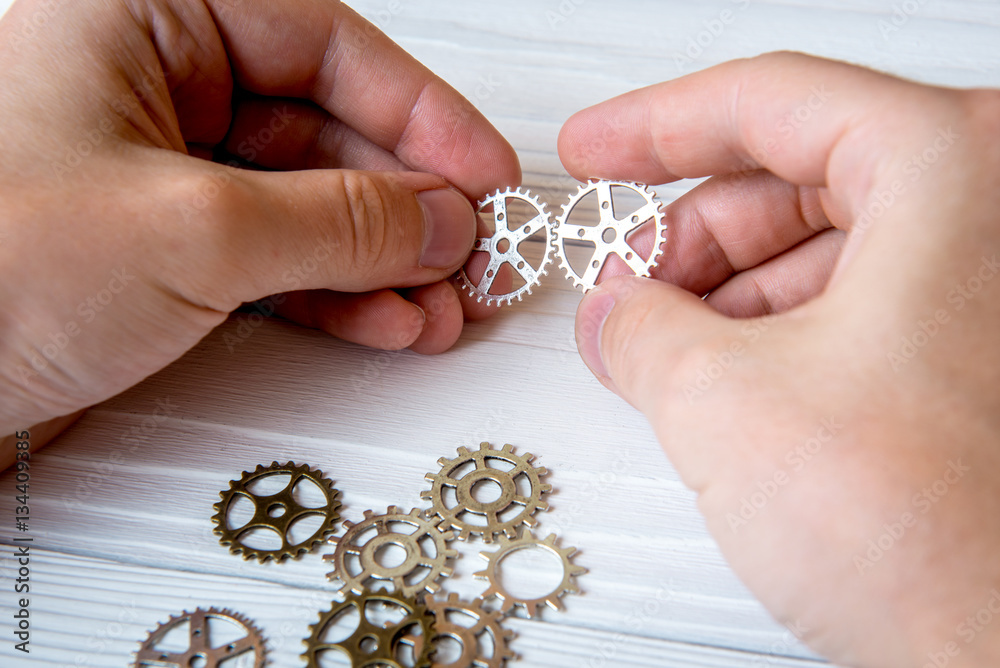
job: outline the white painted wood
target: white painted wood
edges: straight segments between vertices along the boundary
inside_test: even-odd
[[[580,551],[575,561],[590,570],[578,580],[586,595],[567,597],[565,613],[546,612],[540,621],[512,620],[521,666],[815,666],[816,658],[769,617],[732,574],[703,527],[691,493],[684,489],[640,416],[594,381],[577,356],[571,328],[579,295],[555,272],[535,295],[489,322],[470,325],[457,349],[439,358],[365,350],[279,321],[251,326],[247,314],[238,314],[177,364],[89,413],[75,428],[35,458],[32,482],[33,651],[30,663],[11,649],[11,550],[0,557],[0,663],[5,666],[122,666],[147,630],[173,613],[199,605],[231,606],[255,617],[270,639],[274,666],[298,666],[299,640],[333,591],[319,552],[283,565],[247,563],[220,547],[211,533],[212,505],[231,479],[257,464],[290,459],[323,468],[343,492],[345,517],[357,520],[365,509],[420,505],[425,473],[436,469],[436,459],[485,440],[535,452],[556,490],[538,532],[554,531]],[[554,148],[560,124],[575,111],[607,97],[732,58],[788,47],[863,63],[929,82],[966,86],[1000,85],[1000,11],[992,1],[927,2],[896,31],[883,34],[894,11],[888,2],[688,2],[553,0],[489,3],[370,0],[351,3],[474,101],[516,146],[523,162],[526,184],[556,207],[575,185],[562,169]],[[465,547],[446,589],[472,597],[484,587],[470,576],[481,564],[474,545]],[[725,9],[736,18],[692,63],[677,60]],[[0,542],[12,540],[13,478],[0,475]],[[678,196],[688,183],[659,189],[667,200]],[[170,415],[159,423],[151,417],[166,407]]]

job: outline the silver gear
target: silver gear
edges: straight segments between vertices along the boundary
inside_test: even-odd
[[[307,663],[307,668],[318,668],[323,665],[322,656],[328,650],[338,651],[350,658],[352,667],[362,668],[401,668],[405,665],[411,665],[415,668],[430,668],[433,643],[422,642],[425,638],[433,636],[433,617],[426,607],[412,598],[386,592],[365,592],[360,594],[348,594],[343,602],[334,602],[329,612],[321,612],[319,621],[310,626],[310,636],[303,641],[307,648],[301,656]],[[337,622],[338,618],[354,610],[358,615],[358,626],[350,636],[338,642],[328,642],[324,640],[327,630]],[[388,608],[401,609],[405,614],[398,622],[381,625],[374,623],[368,616],[368,603],[379,603]],[[402,643],[413,648],[413,664],[404,664],[396,651]],[[414,626],[419,628],[420,634],[416,636],[406,634]]]
[[[360,594],[367,590],[366,584],[370,579],[392,581],[395,592],[405,596],[415,596],[422,592],[433,593],[440,589],[438,579],[453,574],[447,560],[458,556],[457,550],[447,548],[447,541],[454,539],[453,532],[439,529],[440,519],[429,520],[422,517],[419,508],[406,513],[396,506],[389,506],[386,514],[376,516],[372,510],[365,511],[363,521],[356,523],[343,521],[344,536],[330,538],[329,542],[337,544],[335,552],[324,556],[324,560],[332,561],[335,570],[327,574],[330,579],[339,579],[343,584],[342,593],[349,591]],[[390,545],[395,545],[405,550],[406,558],[398,567],[385,567],[378,561],[377,554],[382,548]],[[394,524],[407,524],[414,527],[413,533],[398,533],[389,528]],[[356,558],[360,566],[360,572],[351,573],[347,561],[348,556]],[[426,554],[421,541],[430,537],[434,547],[434,554]],[[374,527],[377,534],[359,545],[357,540]],[[423,578],[412,582],[410,578],[419,568],[428,571]]]
[[[654,193],[646,185],[624,181],[592,180],[580,186],[575,194],[571,195],[556,223],[553,232],[555,249],[561,267],[574,285],[586,292],[595,287],[601,271],[612,254],[616,254],[637,276],[648,277],[662,251],[666,230],[661,204]],[[627,236],[651,219],[655,225],[655,242],[650,256],[645,260],[627,242]],[[569,220],[575,209],[585,197],[594,192],[598,196],[600,220],[596,226],[570,224]],[[642,196],[646,204],[620,219],[615,214],[612,191],[614,187],[627,188]],[[570,264],[566,250],[567,242],[576,240],[594,244],[595,251],[582,274],[577,273]],[[610,242],[605,241],[605,235],[610,232],[615,236]]]
[[[507,661],[517,659],[515,654],[508,646],[514,636],[513,632],[505,629],[501,625],[501,616],[499,612],[485,610],[479,601],[468,602],[460,600],[457,593],[450,593],[446,599],[438,601],[431,595],[424,600],[427,608],[434,616],[434,622],[432,644],[440,638],[450,637],[461,645],[461,655],[453,662],[446,664],[434,661],[431,668],[501,668]],[[468,625],[454,621],[452,615],[467,619],[471,617],[474,623]],[[489,656],[482,655],[484,646],[493,646]],[[489,643],[480,642],[484,635],[490,639]]]
[[[503,534],[510,538],[516,537],[519,526],[531,527],[537,522],[533,516],[537,510],[547,510],[548,504],[540,498],[551,490],[551,485],[541,482],[540,477],[547,474],[546,468],[532,466],[533,454],[516,455],[512,446],[506,443],[501,450],[494,450],[488,442],[483,442],[476,452],[463,447],[458,448],[458,458],[439,458],[440,473],[428,473],[425,477],[433,483],[430,490],[422,492],[422,498],[430,500],[433,507],[427,513],[441,518],[443,528],[452,528],[457,531],[459,539],[466,540],[472,535],[481,535],[485,543],[492,543],[496,536]],[[473,495],[473,488],[482,481],[492,481],[501,488],[500,496],[493,502],[480,502]],[[530,486],[530,495],[526,496],[519,494],[516,480],[523,475]],[[445,503],[445,491],[449,488],[454,489],[457,504],[449,509]],[[485,524],[471,523],[462,518],[468,513],[485,517]],[[453,477],[454,472],[470,463],[476,464],[474,469],[457,478]],[[490,467],[488,463],[490,459],[502,461],[510,465],[509,470]],[[504,520],[500,516],[516,505],[524,506],[520,512]]]
[[[205,668],[217,668],[223,665],[233,668],[241,667],[264,668],[266,649],[263,637],[252,621],[240,614],[226,609],[199,609],[173,616],[150,633],[135,655],[134,668],[190,668],[198,659]],[[234,642],[213,647],[208,624],[209,619],[219,619],[241,627],[247,634]],[[190,639],[188,649],[178,652],[161,649],[156,646],[171,630],[184,623],[188,623]],[[241,664],[236,657],[246,656],[246,662]]]
[[[473,251],[489,253],[490,261],[478,284],[473,284],[463,267],[459,273],[460,282],[472,297],[477,297],[479,302],[486,301],[487,305],[511,304],[515,298],[519,301],[533,289],[548,272],[546,268],[550,261],[552,241],[552,221],[543,204],[528,191],[520,189],[502,191],[498,190],[478,204],[477,213],[482,213],[486,207],[493,206],[495,229],[493,237],[480,237],[475,240]],[[509,264],[524,282],[523,286],[501,295],[490,294],[496,275],[505,264]],[[519,247],[525,241],[544,229],[546,237],[544,255],[536,268],[521,254]],[[530,205],[536,213],[535,217],[514,229],[510,229],[510,219],[507,213],[507,203],[508,199],[518,199]],[[499,249],[504,243],[508,246],[506,252]]]
[[[581,593],[575,581],[575,576],[586,572],[586,569],[573,564],[570,559],[576,551],[574,547],[559,548],[556,542],[556,534],[551,534],[544,540],[537,539],[526,529],[517,539],[501,538],[499,549],[494,552],[481,552],[479,556],[488,562],[485,570],[473,574],[478,578],[488,580],[490,587],[480,596],[484,600],[494,596],[502,600],[501,612],[508,613],[516,606],[523,607],[529,619],[538,615],[538,607],[544,604],[555,610],[562,610],[561,597],[567,593]],[[509,593],[503,586],[499,576],[499,564],[510,554],[519,550],[539,548],[549,551],[561,561],[563,568],[563,579],[557,587],[547,595],[533,599],[518,598]]]

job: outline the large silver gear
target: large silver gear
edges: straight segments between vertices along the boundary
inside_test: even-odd
[[[501,539],[499,549],[494,552],[481,552],[479,556],[488,562],[485,570],[473,574],[478,578],[488,580],[489,586],[480,598],[484,600],[495,596],[502,601],[501,612],[508,613],[516,606],[524,607],[527,617],[532,618],[537,615],[539,606],[546,605],[555,610],[562,610],[561,597],[567,593],[580,593],[574,577],[587,571],[586,569],[573,564],[570,559],[576,551],[574,547],[559,548],[556,542],[557,538],[555,534],[551,534],[543,540],[536,539],[529,531],[525,530],[520,537],[512,540],[505,537]],[[501,562],[512,553],[520,550],[537,548],[547,550],[561,561],[563,569],[563,577],[559,585],[549,594],[532,599],[520,598],[509,593],[502,584],[499,572]]]
[[[545,205],[528,191],[520,189],[508,189],[502,192],[498,190],[478,204],[477,213],[481,213],[488,207],[492,206],[494,212],[495,230],[492,237],[480,237],[475,240],[473,252],[487,252],[490,257],[489,263],[478,283],[473,283],[463,268],[459,273],[460,282],[478,302],[486,301],[487,305],[512,303],[515,298],[520,302],[540,281],[542,276],[547,275],[552,243],[552,223],[550,215],[546,212]],[[504,294],[496,295],[490,292],[498,273],[505,264],[511,266],[524,282],[522,286]],[[545,245],[542,259],[536,268],[521,254],[520,245],[544,229],[545,235]],[[517,225],[515,229],[510,228],[511,221],[507,211],[507,202],[511,199],[521,200],[533,208],[536,214],[533,219]]]
[[[661,252],[666,232],[661,204],[654,193],[646,185],[623,181],[593,180],[579,186],[577,192],[571,196],[557,220],[553,232],[556,253],[561,267],[574,285],[586,292],[595,287],[601,271],[612,254],[617,255],[637,276],[648,277]],[[568,221],[579,203],[591,193],[597,193],[600,219],[596,226],[572,224]],[[627,188],[640,195],[645,201],[644,205],[621,218],[616,217],[612,189],[616,187]],[[627,236],[652,219],[655,227],[653,248],[648,258],[643,258],[627,241]],[[594,246],[595,250],[584,271],[579,274],[570,264],[567,252],[567,244],[573,241],[585,242]]]
[[[323,665],[322,656],[326,651],[337,651],[349,657],[353,668],[401,668],[411,665],[415,668],[427,668],[431,666],[430,657],[433,651],[433,643],[425,641],[433,636],[433,616],[426,607],[412,598],[387,592],[365,592],[360,594],[348,594],[343,602],[334,602],[330,611],[320,613],[319,621],[310,626],[310,636],[303,641],[307,648],[301,656],[307,661],[307,668],[318,668]],[[337,642],[328,642],[324,638],[328,629],[335,625],[340,617],[353,611],[358,615],[358,626],[349,637]],[[401,609],[405,614],[394,623],[380,625],[369,619],[369,603],[378,603],[390,608]],[[403,643],[413,648],[413,664],[401,662],[398,650]],[[414,626],[419,629],[419,635],[414,636],[411,632]]]
[[[415,596],[424,592],[433,593],[440,589],[437,579],[453,574],[447,560],[458,556],[457,551],[447,547],[447,541],[454,539],[453,532],[439,529],[440,519],[425,519],[418,508],[406,513],[396,506],[389,506],[386,514],[376,516],[372,510],[365,511],[363,521],[356,523],[343,521],[344,536],[328,539],[337,546],[335,552],[324,556],[324,560],[333,562],[334,569],[327,577],[343,582],[342,593],[349,591],[360,594],[367,590],[367,582],[372,579],[392,582],[395,592],[407,596]],[[391,544],[405,550],[406,557],[400,565],[393,567],[384,566],[378,559],[378,552]],[[393,531],[391,527],[399,524],[413,526],[414,530],[410,534]],[[434,554],[426,554],[424,540],[429,538],[434,545]],[[420,569],[427,571],[425,576],[417,580],[410,577]],[[353,573],[348,561],[348,556],[357,560]],[[360,542],[371,529],[375,529],[375,536]]]
[[[184,613],[172,617],[152,631],[136,653],[132,668],[187,668],[197,664],[210,668],[264,668],[266,649],[263,637],[252,621],[240,614],[226,609],[217,609],[213,607]],[[239,627],[245,632],[244,636],[232,642],[213,647],[209,624],[210,619],[222,620]],[[172,651],[157,646],[171,630],[185,623],[189,624],[189,644],[186,650]]]
[[[515,634],[501,626],[501,612],[484,610],[480,601],[468,602],[460,600],[457,593],[450,593],[446,599],[436,600],[434,596],[426,597],[425,604],[434,617],[432,645],[444,637],[450,637],[461,645],[461,655],[448,664],[435,660],[431,668],[502,668],[508,659],[516,659],[516,654],[508,647]],[[489,654],[484,656],[485,647],[491,647]],[[485,636],[490,642],[483,642]],[[455,621],[456,616],[462,621]]]
[[[498,534],[513,538],[521,526],[532,527],[536,522],[534,515],[536,511],[548,509],[548,504],[540,498],[551,490],[551,485],[541,482],[541,476],[548,474],[545,468],[532,466],[533,454],[516,455],[511,444],[505,444],[501,450],[494,450],[488,442],[483,442],[475,452],[461,446],[457,451],[459,455],[453,459],[439,458],[441,469],[438,474],[428,473],[425,477],[433,483],[430,490],[422,492],[422,498],[430,500],[432,507],[427,513],[441,517],[441,527],[457,530],[459,539],[466,540],[472,535],[481,535],[485,543],[492,543]],[[500,487],[500,496],[492,502],[480,502],[474,497],[473,488],[483,481],[491,481]],[[445,503],[445,491],[453,488],[457,504],[450,508]],[[519,493],[517,482],[522,476],[530,487],[530,493],[526,496]],[[490,460],[499,460],[509,465],[510,469],[500,469],[489,466]],[[456,478],[454,473],[472,462],[475,468]],[[484,517],[484,523],[470,522],[463,518],[468,514]],[[515,506],[523,506],[520,511],[501,520],[502,515]]]
[[[244,560],[255,558],[262,562],[272,559],[279,562],[287,557],[298,558],[323,543],[327,537],[335,531],[334,526],[339,517],[339,493],[320,470],[312,471],[308,465],[300,465],[290,462],[283,465],[275,461],[269,466],[258,465],[253,472],[244,471],[240,480],[230,482],[230,488],[220,493],[221,500],[214,505],[216,512],[212,519],[216,526],[213,532],[220,536],[220,544],[227,546],[234,555],[242,552]],[[272,550],[256,549],[243,544],[240,540],[254,529],[267,529],[279,535],[282,543],[280,548]],[[290,543],[288,532],[292,524],[300,518],[314,515],[322,515],[322,523],[308,539],[295,544]],[[303,480],[307,480],[320,489],[324,496],[324,505],[313,508],[303,506],[296,501],[293,495],[294,487]],[[231,528],[228,523],[228,515],[234,501],[241,497],[250,500],[254,506],[254,515],[244,526]],[[286,486],[278,493],[266,496],[257,495],[248,488],[261,479],[276,475],[289,475],[290,479]]]

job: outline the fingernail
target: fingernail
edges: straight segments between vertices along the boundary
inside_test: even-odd
[[[578,347],[582,358],[595,375],[605,378],[609,377],[601,355],[601,336],[605,322],[615,305],[614,295],[609,292],[598,289],[596,292],[586,297],[581,305],[578,313],[576,330]]]
[[[449,268],[461,265],[469,255],[473,246],[476,230],[476,216],[473,208],[465,196],[453,189],[440,189],[420,192],[416,196],[423,210],[424,216],[424,244],[419,265],[425,268]]]

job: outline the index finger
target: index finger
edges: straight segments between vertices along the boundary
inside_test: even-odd
[[[396,154],[411,170],[438,173],[474,199],[498,187],[519,185],[522,176],[515,151],[472,104],[345,4],[328,0],[295,0],[277,3],[270,0],[244,0],[235,11],[230,0],[210,0],[213,15],[226,46],[236,82],[243,88],[259,95],[295,97],[312,100],[375,144]]]
[[[850,200],[864,197],[865,186],[885,163],[885,156],[872,149],[891,145],[884,136],[901,130],[894,109],[916,104],[918,109],[936,103],[929,89],[853,65],[790,53],[775,53],[747,60],[729,62],[670,82],[635,91],[575,114],[564,126],[559,141],[560,154],[568,171],[579,178],[599,177],[634,180],[651,184],[764,168],[793,184],[826,188],[846,184]]]

